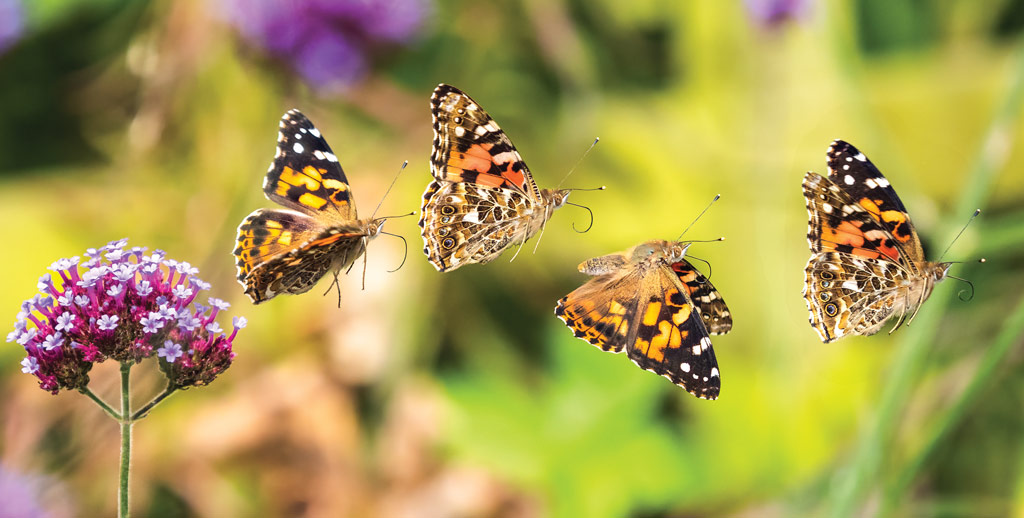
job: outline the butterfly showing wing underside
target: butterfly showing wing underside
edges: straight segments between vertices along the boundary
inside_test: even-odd
[[[593,258],[579,265],[579,271],[595,277],[557,302],[555,313],[579,337],[603,350],[618,353],[625,350],[629,358],[640,367],[665,377],[699,398],[714,400],[720,393],[721,377],[709,336],[728,333],[732,327],[732,317],[722,297],[710,282],[684,258],[690,243],[655,240],[640,244],[624,252]]]
[[[848,335],[870,335],[878,332],[886,321],[895,314],[900,317],[890,333],[900,326],[909,312],[911,317],[930,294],[936,282],[943,280],[951,263],[925,261],[920,239],[903,204],[887,180],[862,152],[842,140],[835,140],[827,151],[828,177],[809,172],[803,178],[803,191],[809,216],[808,241],[812,255],[805,269],[805,285],[803,293],[810,313],[810,322],[824,343],[830,342]]]
[[[496,258],[509,247],[522,244],[540,230],[555,210],[565,203],[571,190],[539,189],[513,143],[480,105],[459,89],[441,83],[434,91],[431,100],[434,136],[430,164],[433,179],[423,195],[422,212],[419,222],[424,243],[424,252],[433,266],[443,273],[471,263],[486,263]]]
[[[274,159],[264,179],[263,188],[266,197],[288,209],[258,209],[245,218],[238,228],[237,243],[233,253],[237,260],[237,278],[254,304],[258,304],[282,293],[297,294],[306,292],[328,272],[338,273],[352,265],[354,260],[364,253],[367,243],[380,232],[383,218],[359,220],[347,179],[336,157],[321,134],[303,114],[293,109],[284,114],[279,124],[278,143]]]

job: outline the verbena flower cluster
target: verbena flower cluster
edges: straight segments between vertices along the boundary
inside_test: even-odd
[[[156,250],[148,254],[146,247],[125,248],[127,240],[122,238],[99,249],[87,249],[84,260],[77,256],[55,261],[37,283],[40,292],[22,304],[14,329],[6,338],[24,347],[27,356],[21,363],[23,372],[37,376],[41,387],[55,395],[60,389],[84,389],[92,365],[110,358],[120,362],[137,362],[156,354],[161,368],[173,386],[180,388],[208,384],[230,366],[233,357],[232,344],[237,332],[247,324],[244,317],[233,318],[233,331],[228,336],[215,320],[219,313],[229,308],[228,302],[209,297],[209,307],[195,302],[202,291],[211,286],[197,277],[198,271],[188,263],[166,258],[164,251]]]

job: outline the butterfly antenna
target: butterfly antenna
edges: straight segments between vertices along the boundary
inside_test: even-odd
[[[589,224],[585,229],[581,231],[576,228],[575,222],[572,223],[572,229],[578,233],[585,233],[589,231],[592,227],[594,222],[594,216],[593,212],[590,208],[583,205],[565,201],[566,204],[576,206],[583,209],[587,211],[589,215]]]
[[[960,237],[973,220],[979,215],[981,211],[980,209],[976,209],[974,213],[969,219],[968,221],[952,241],[947,247],[939,259],[939,263],[945,255],[952,246]]]
[[[712,275],[712,267],[710,262],[701,258],[696,257],[688,254],[688,258],[702,262],[708,266],[708,273],[705,277],[704,281],[701,283],[709,283]]]
[[[717,201],[720,198],[721,194],[717,194],[714,198],[696,218],[691,223],[679,236],[675,241],[679,241],[686,232],[710,209],[711,205]]]
[[[557,190],[565,181],[576,169],[583,160],[590,152],[596,145],[599,142],[600,138],[596,137],[594,141],[583,155],[578,159],[576,163],[554,189]]]
[[[403,163],[399,171],[395,176],[393,180],[386,191],[384,195],[371,215],[370,220],[374,219],[375,214],[380,208],[383,202],[392,189],[400,175],[404,170],[408,164],[408,160],[403,162]]]
[[[398,238],[402,240],[404,245],[404,250],[403,259],[400,265],[396,268],[392,270],[388,270],[389,274],[395,272],[401,269],[406,261],[408,252],[408,247],[407,240],[403,236],[396,234],[385,232],[380,232],[383,234],[393,236]]]
[[[960,290],[958,293],[958,298],[962,301],[966,302],[970,301],[974,298],[975,292],[975,288],[972,282],[966,279],[950,275],[948,275],[949,278],[963,282],[967,284],[970,290],[968,295],[965,299],[964,294],[967,290]]]

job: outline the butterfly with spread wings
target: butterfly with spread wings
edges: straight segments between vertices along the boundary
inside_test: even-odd
[[[579,265],[579,271],[595,277],[558,301],[555,312],[578,337],[606,351],[619,353],[625,350],[629,358],[640,367],[665,377],[699,398],[713,400],[719,396],[721,380],[717,362],[709,336],[728,333],[732,328],[732,316],[722,297],[709,280],[684,258],[691,243],[655,240],[640,244],[626,251],[590,259]]]
[[[262,303],[282,293],[299,294],[310,290],[327,272],[334,272],[337,283],[337,273],[347,268],[364,252],[368,242],[380,233],[384,218],[359,219],[348,181],[336,157],[319,131],[300,111],[292,109],[280,120],[277,151],[263,183],[265,197],[287,209],[258,209],[245,218],[238,228],[237,243],[233,253],[237,260],[237,278],[254,304]]]

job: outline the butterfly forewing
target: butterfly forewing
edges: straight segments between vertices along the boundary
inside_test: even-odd
[[[535,200],[540,200],[539,190],[521,157],[509,138],[479,104],[462,91],[449,85],[441,84],[435,90],[431,100],[434,136],[431,164],[432,173],[437,181],[462,182],[493,188],[515,189]]]
[[[268,199],[286,207],[324,217],[332,217],[343,221],[357,219],[357,213],[347,179],[338,160],[325,140],[308,118],[297,110],[290,110],[282,118],[279,124],[278,144],[274,159],[265,177],[264,191]]]

